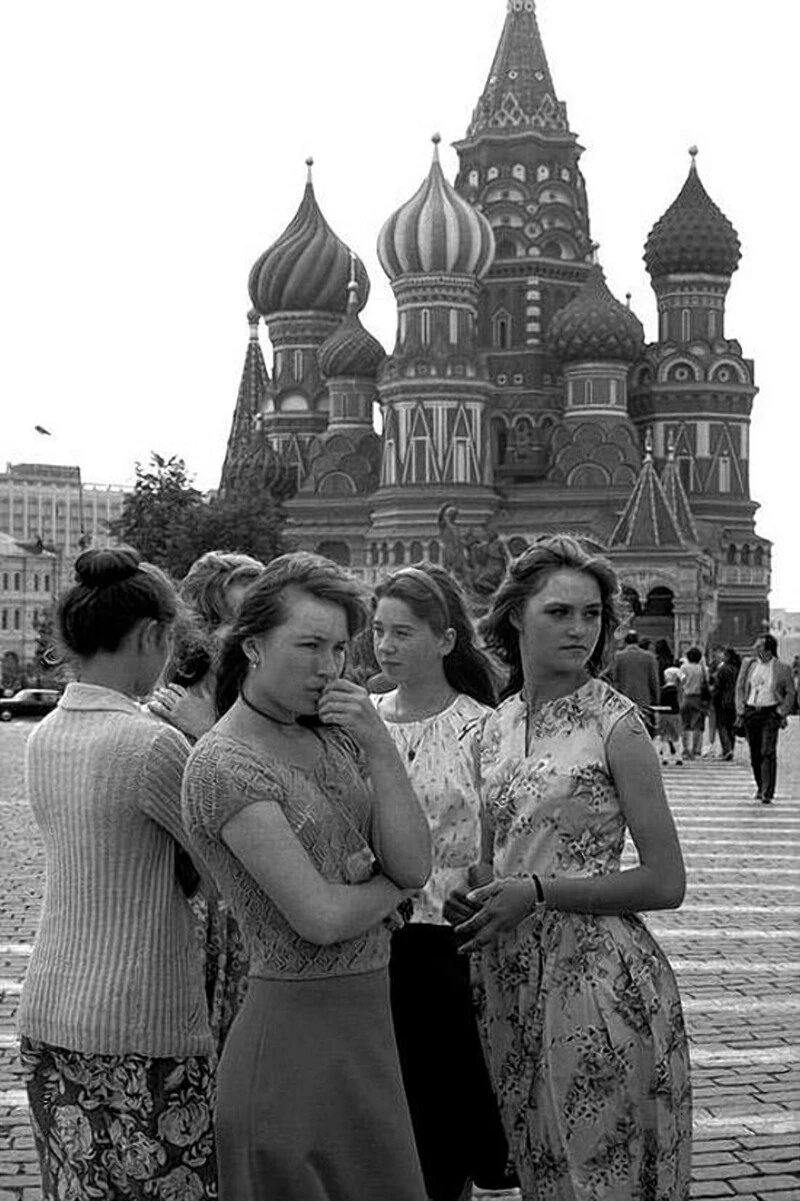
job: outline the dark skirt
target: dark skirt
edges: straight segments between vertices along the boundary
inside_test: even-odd
[[[22,1037],[20,1050],[30,1104],[30,1118],[41,1168],[43,1201],[154,1201],[203,1201],[217,1197],[216,1166],[213,1131],[214,1080],[209,1059],[202,1057],[171,1059],[134,1055],[104,1056],[62,1049]]]
[[[222,1201],[425,1201],[425,1192],[400,1074],[389,1008],[387,971],[312,980],[269,980],[251,977],[244,1003],[227,1038],[218,1073],[217,1142]]]
[[[393,934],[390,970],[392,1010],[403,1078],[428,1194],[432,1201],[453,1201],[460,1196],[469,1180],[489,1189],[512,1188],[517,1181],[509,1166],[509,1151],[482,1048],[472,999],[469,958],[458,954],[454,931],[448,926],[411,923]]]

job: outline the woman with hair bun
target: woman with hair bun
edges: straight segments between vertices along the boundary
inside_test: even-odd
[[[524,1201],[662,1201],[686,1201],[689,1197],[692,1117],[688,1048],[677,985],[668,961],[640,917],[640,911],[674,908],[683,902],[685,875],[679,843],[664,793],[656,752],[634,705],[600,678],[614,628],[617,581],[610,564],[565,535],[537,542],[512,564],[484,622],[487,642],[511,670],[506,701],[487,719],[481,738],[481,793],[485,819],[492,831],[494,880],[468,895],[481,908],[459,927],[485,988],[482,1023],[493,1076]],[[627,830],[639,854],[636,866],[620,870]]]
[[[458,1201],[472,1180],[487,1188],[513,1183],[505,1172],[508,1152],[480,1042],[472,1001],[468,961],[458,955],[455,933],[447,921],[445,905],[450,893],[481,882],[481,841],[477,746],[482,725],[495,701],[495,675],[490,659],[478,646],[463,594],[447,571],[427,563],[395,572],[377,587],[373,627],[375,656],[393,691],[372,698],[394,740],[430,825],[434,865],[428,884],[414,900],[411,920],[393,935],[390,970],[393,1017],[405,1086],[430,1201]]]
[[[216,1124],[221,1201],[288,1201],[425,1200],[391,1025],[388,989],[389,927],[400,904],[426,881],[431,864],[427,827],[394,746],[365,689],[341,677],[347,644],[367,620],[359,584],[336,564],[317,555],[299,552],[274,559],[248,591],[223,648],[216,697],[222,719],[193,749],[185,775],[183,809],[188,829],[234,912],[251,953],[248,992],[227,1038],[219,1064]]]
[[[153,719],[138,701],[150,693],[166,662],[178,601],[167,577],[130,550],[87,550],[76,560],[76,583],[58,600],[57,623],[60,637],[76,663],[78,681],[68,685],[55,711],[31,734],[26,748],[27,794],[46,849],[46,888],[40,924],[17,1015],[45,1201],[95,1197],[107,1199],[212,1198],[217,1196],[212,1124],[213,1083],[212,1052],[200,961],[191,912],[176,875],[176,848],[189,846],[180,817],[181,778],[190,747],[174,728]]]

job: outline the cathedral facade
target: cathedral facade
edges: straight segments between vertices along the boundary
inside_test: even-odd
[[[770,544],[757,535],[749,484],[749,426],[754,395],[753,365],[725,330],[725,298],[741,254],[736,230],[705,191],[692,148],[687,182],[646,239],[645,260],[658,308],[658,342],[647,345],[639,318],[610,293],[592,241],[580,146],[553,85],[532,0],[509,0],[506,21],[485,87],[463,140],[455,144],[460,166],[454,185],[443,176],[435,137],[430,174],[380,231],[377,254],[397,300],[396,344],[389,356],[359,319],[370,290],[365,267],[329,228],[315,198],[311,172],[295,219],[250,271],[250,339],[220,487],[245,488],[256,473],[284,502],[295,545],[326,554],[371,581],[394,567],[423,561],[442,562],[456,572],[479,603],[498,583],[507,560],[541,535],[566,530],[604,549],[618,570],[637,630],[683,648],[694,642],[747,645],[768,623]],[[273,376],[267,371],[257,331],[263,319],[273,348]]]

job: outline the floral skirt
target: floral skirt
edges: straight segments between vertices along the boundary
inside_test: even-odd
[[[214,1079],[211,1061],[205,1057],[170,1059],[135,1055],[106,1056],[61,1049],[22,1037],[20,1049],[30,1104],[30,1117],[41,1168],[43,1201],[204,1201],[218,1197],[213,1127]]]

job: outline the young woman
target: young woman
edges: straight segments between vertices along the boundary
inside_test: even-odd
[[[686,654],[686,658],[681,670],[682,694],[682,704],[681,713],[684,749],[684,757],[688,760],[700,757],[702,753],[704,731],[710,696],[707,670],[700,647],[690,647]]]
[[[734,727],[736,723],[736,683],[741,665],[741,658],[733,647],[726,647],[723,653],[723,660],[715,675],[712,687],[712,701],[716,716],[716,721],[721,747],[721,758],[725,761],[733,761],[735,741]]]
[[[87,550],[76,561],[77,582],[59,601],[57,622],[61,637],[76,661],[78,682],[69,684],[56,710],[32,733],[27,746],[27,793],[46,848],[46,889],[40,925],[22,994],[18,1019],[34,1134],[41,1164],[43,1196],[49,1201],[67,1198],[146,1199],[211,1198],[217,1195],[212,1123],[212,1041],[207,1019],[199,951],[188,904],[175,876],[176,847],[187,842],[180,818],[181,776],[190,747],[180,733],[150,716],[136,700],[149,694],[166,661],[178,601],[166,577],[129,550]]]
[[[684,1201],[689,1197],[691,1116],[688,1050],[677,986],[669,964],[637,912],[679,906],[684,895],[684,871],[679,844],[663,790],[656,753],[633,703],[597,678],[614,625],[615,576],[606,560],[590,556],[570,537],[552,537],[534,545],[512,564],[486,619],[487,644],[503,657],[510,670],[509,698],[487,719],[481,741],[482,799],[493,832],[495,881],[469,894],[482,908],[459,928],[468,950],[479,951],[478,965],[485,989],[484,1027],[491,1067],[525,1201],[572,1201],[579,1196],[598,1201]],[[640,855],[637,867],[619,870],[627,828]]]
[[[388,989],[389,926],[399,905],[426,881],[431,866],[428,828],[393,743],[364,688],[341,678],[346,645],[367,618],[357,583],[335,564],[316,555],[297,553],[276,558],[248,591],[224,647],[218,679],[218,708],[225,715],[193,750],[184,779],[184,813],[189,829],[233,909],[251,953],[249,987],[219,1060],[217,1126],[221,1201],[306,1201],[313,1196],[338,1201],[372,1197],[395,1201],[424,1201],[425,1194],[391,1028]]]
[[[414,899],[412,920],[393,935],[390,970],[392,1010],[404,1082],[430,1201],[457,1201],[471,1180],[488,1187],[505,1183],[508,1152],[479,1039],[471,995],[468,961],[458,955],[455,934],[442,912],[450,892],[481,882],[476,874],[482,853],[476,746],[481,727],[495,700],[494,674],[489,658],[478,648],[463,596],[446,571],[427,565],[399,570],[378,587],[373,627],[376,659],[394,689],[373,699],[394,740],[430,826],[434,866],[426,888]]]
[[[216,697],[217,672],[223,636],[230,629],[247,588],[264,572],[264,564],[246,554],[209,551],[192,564],[178,591],[186,611],[178,621],[178,635],[164,674],[167,683],[156,690],[149,704],[151,712],[174,725],[193,742],[209,730],[217,720]],[[235,920],[226,901],[205,892],[192,902],[204,929],[206,988],[211,1027],[219,1053],[246,991],[249,957]]]

